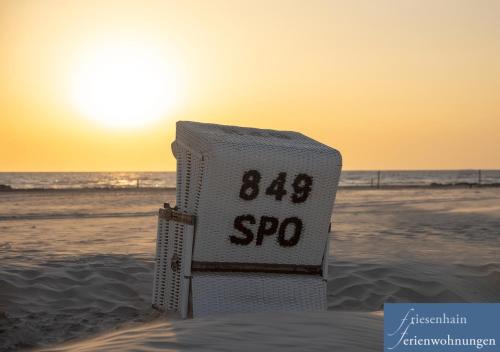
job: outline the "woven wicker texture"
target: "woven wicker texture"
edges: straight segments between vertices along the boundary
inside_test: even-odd
[[[253,312],[266,311],[313,311],[326,309],[326,282],[320,277],[297,275],[259,274],[225,274],[199,273],[192,279],[193,298],[193,315],[199,317],[219,313]]]
[[[153,305],[163,310],[180,312],[183,317],[187,315],[189,292],[189,279],[191,263],[191,256],[192,240],[194,232],[194,226],[188,225],[173,221],[169,221],[159,218],[158,223],[157,242],[155,262],[155,270],[152,299]]]
[[[171,275],[167,278],[168,263],[169,233],[169,222],[168,222],[158,217],[157,235],[156,246],[155,264],[152,301],[154,306],[162,308],[167,304],[166,300],[173,299],[169,297],[167,290],[167,281]]]
[[[177,196],[179,209],[197,215],[196,241],[194,247],[193,260],[212,262],[241,262],[321,265],[328,234],[329,224],[341,167],[341,156],[336,150],[295,132],[286,132],[186,122],[177,122],[177,138],[174,144],[174,152],[178,160],[179,179]],[[275,234],[263,236],[261,243],[257,244],[257,234],[261,216],[277,218],[280,224],[286,219],[299,218],[302,226],[299,241],[292,246],[284,246],[278,240],[278,228]],[[257,198],[249,200],[240,198],[244,175],[250,170],[257,171],[260,175]],[[308,175],[312,180],[311,190],[304,202],[292,202],[294,190],[293,183],[300,174]],[[244,245],[231,242],[231,236],[241,238],[245,237],[235,226],[235,218],[244,215],[252,215],[255,220],[255,225],[250,220],[241,222],[243,227],[250,228],[254,235],[253,242]],[[287,173],[282,187],[286,192],[279,201],[275,196],[266,194],[267,189],[281,173]],[[292,238],[296,229],[294,223],[284,229],[284,240]],[[268,229],[273,224],[267,223]]]
[[[153,296],[153,304],[166,310],[179,312],[183,317],[187,316],[190,302],[194,317],[216,313],[294,310],[322,310],[326,308],[326,285],[328,245],[328,230],[341,168],[341,155],[335,150],[298,133],[187,122],[178,122],[176,140],[171,146],[177,161],[177,211],[196,216],[196,226],[159,218]],[[323,267],[323,275],[302,275],[291,269],[289,273],[239,272],[236,267],[246,264],[261,264],[245,267],[274,269],[280,265]],[[191,260],[210,268],[221,268],[217,271],[191,271]],[[221,272],[230,265],[233,272]]]

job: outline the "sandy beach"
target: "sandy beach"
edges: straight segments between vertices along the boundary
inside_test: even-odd
[[[157,210],[164,202],[174,203],[175,190],[96,190],[0,192],[0,351],[11,351],[20,349],[43,348],[47,351],[140,350],[252,350],[256,349],[378,351],[382,348],[382,312],[384,302],[497,302],[500,298],[500,188],[340,190],[334,210],[331,236],[327,312],[275,314],[234,315],[182,321],[162,316],[150,307]]]
[[[0,0],[0,352],[181,351],[322,351],[333,352],[424,351],[441,352],[460,349],[500,352],[500,305],[500,1],[393,1],[285,1],[178,1]],[[447,305],[416,303],[468,303]]]

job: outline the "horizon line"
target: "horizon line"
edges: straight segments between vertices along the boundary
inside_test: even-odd
[[[116,170],[112,171],[94,170],[64,170],[42,171],[1,171],[0,169],[0,173],[175,173],[177,170]],[[415,169],[400,169],[394,168],[396,169],[342,169],[342,172],[346,171],[351,172],[379,172],[389,171],[393,172],[398,171],[500,171],[500,168],[465,168],[433,169],[429,168]]]

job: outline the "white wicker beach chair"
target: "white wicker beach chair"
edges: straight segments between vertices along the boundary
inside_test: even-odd
[[[329,229],[332,210],[341,169],[341,157],[338,151],[298,133],[188,122],[177,122],[176,141],[171,145],[177,161],[177,208],[172,208],[167,204],[159,211],[156,260],[153,294],[153,306],[163,310],[179,312],[182,317],[207,315],[215,313],[284,310],[322,310],[326,308],[326,287]]]

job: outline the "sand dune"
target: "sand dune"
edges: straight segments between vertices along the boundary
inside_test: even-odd
[[[8,316],[0,321],[0,326],[9,331],[7,347],[29,347],[88,336],[104,330],[113,329],[127,322],[147,322],[159,317],[159,313],[150,308],[150,301],[153,263],[149,261],[122,255],[111,256],[98,255],[63,261],[57,261],[33,267],[3,269],[0,279],[1,292],[0,297],[10,307]],[[383,309],[384,302],[443,302],[494,301],[499,299],[500,286],[500,265],[494,264],[476,266],[463,264],[430,268],[421,265],[421,273],[412,272],[412,267],[391,266],[378,264],[345,262],[337,261],[329,266],[328,297],[329,310],[374,311]],[[325,319],[325,324],[330,324],[332,329],[339,329],[344,324],[336,325],[335,314],[317,315],[308,316],[292,315],[296,324],[307,326],[315,319]],[[262,323],[251,318],[245,329]],[[162,330],[155,327],[151,332],[153,339]],[[179,325],[188,330],[198,326],[194,325]],[[380,336],[382,327],[374,324]],[[349,314],[345,313],[342,318],[348,320]],[[143,330],[150,337],[147,326]],[[205,324],[218,324],[216,320]],[[284,319],[283,324],[293,324]],[[445,275],[450,275],[447,280],[443,279]],[[356,320],[352,324],[362,324]],[[360,316],[353,315],[353,320]],[[263,321],[270,321],[268,316]],[[240,334],[238,329],[233,334]]]
[[[38,345],[42,341],[46,343],[52,343],[98,332],[104,329],[110,329],[121,323],[128,321],[148,321],[155,317],[156,312],[150,309],[149,303],[152,277],[152,263],[138,260],[127,256],[98,256],[82,257],[66,260],[60,260],[40,265],[21,268],[3,268],[0,277],[0,300],[9,308],[7,317],[0,321],[0,329],[8,329],[7,343],[12,347],[29,347]]]
[[[396,191],[341,191],[334,216],[328,286],[328,313],[242,315],[183,321],[162,317],[150,307],[156,219],[151,215],[162,202],[173,199],[173,193],[159,194],[152,192],[111,192],[100,196],[91,192],[75,193],[70,197],[40,192],[0,196],[0,349],[9,351],[25,348],[51,346],[69,340],[78,340],[73,344],[47,350],[156,350],[162,348],[177,350],[231,350],[234,346],[254,348],[292,350],[316,349],[320,350],[377,351],[381,349],[382,329],[381,318],[367,313],[382,310],[384,302],[499,302],[500,295],[500,214],[489,210],[500,202],[500,190]],[[74,217],[50,218],[49,214],[63,214],[67,209]],[[77,214],[104,214],[113,216],[81,216]],[[39,218],[29,218],[25,214],[39,214]],[[139,217],[122,215],[142,213]]]
[[[181,321],[158,321],[150,324],[133,326],[84,341],[44,350],[57,352],[70,351],[80,352],[89,351],[176,351],[180,350],[199,351],[310,351],[347,351],[356,352],[381,350],[383,341],[381,332],[383,323],[380,315],[365,313],[327,312],[316,312],[314,313],[246,314]]]

